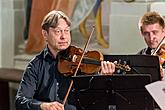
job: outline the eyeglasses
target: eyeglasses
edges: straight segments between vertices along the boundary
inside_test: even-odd
[[[67,28],[63,30],[58,28],[52,28],[53,32],[57,35],[62,35],[62,33],[65,34],[70,34],[70,28]]]

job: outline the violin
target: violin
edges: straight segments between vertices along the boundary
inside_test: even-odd
[[[161,41],[158,46],[155,50],[151,55],[154,55],[159,57],[159,62],[161,66],[164,64],[165,58],[165,36]]]
[[[58,67],[59,72],[65,75],[65,76],[69,76],[74,74],[76,68],[79,62],[83,52],[83,50],[74,46],[71,46],[67,49],[66,56],[62,56],[59,58]],[[96,51],[88,51],[86,52],[85,52],[84,56],[81,62],[79,69],[82,73],[89,75],[99,72],[101,69],[101,61],[105,60],[104,59],[103,56],[100,52]],[[130,71],[131,69],[128,65],[116,64],[115,62],[115,67],[121,69],[125,71]]]
[[[155,50],[151,55],[153,55],[158,56],[159,60],[160,68],[160,73],[161,79],[164,77],[163,72],[163,68],[165,68],[165,37],[164,37],[159,44]]]
[[[162,44],[157,52],[158,58],[159,56],[159,61],[160,65],[164,65],[163,64],[165,60],[165,44]]]

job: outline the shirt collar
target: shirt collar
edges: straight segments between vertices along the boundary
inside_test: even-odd
[[[152,55],[151,54],[152,49],[150,47],[149,46],[146,50],[146,54]]]
[[[48,58],[55,59],[50,51],[48,47],[48,45],[47,45],[44,50],[44,59]],[[61,57],[61,56],[68,57],[68,51],[66,51],[69,49],[66,49],[66,50],[60,51],[57,56],[56,58]]]
[[[44,59],[48,57],[54,58],[49,49],[47,45],[44,50]]]

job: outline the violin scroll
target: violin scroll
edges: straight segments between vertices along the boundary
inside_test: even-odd
[[[131,71],[131,69],[129,65],[123,64],[125,65],[119,64],[115,64],[116,68],[126,71]]]

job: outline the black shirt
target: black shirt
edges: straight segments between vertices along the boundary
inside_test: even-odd
[[[53,57],[50,53],[47,47],[43,50],[43,51],[31,60],[28,64],[25,70],[18,90],[16,96],[16,100],[15,104],[16,106],[16,110],[40,110],[40,106],[41,102],[48,102],[57,101],[62,103],[66,94],[68,87],[70,84],[70,78],[68,77],[63,76],[65,75],[60,74],[57,68],[58,59],[53,58]],[[76,110],[76,108],[73,104],[74,102],[74,98],[72,97],[72,93],[70,93],[69,97],[66,99],[68,99],[65,105],[65,110]]]
[[[149,48],[145,48],[139,51],[137,54],[144,55],[151,55],[151,51],[152,49],[148,47]]]

